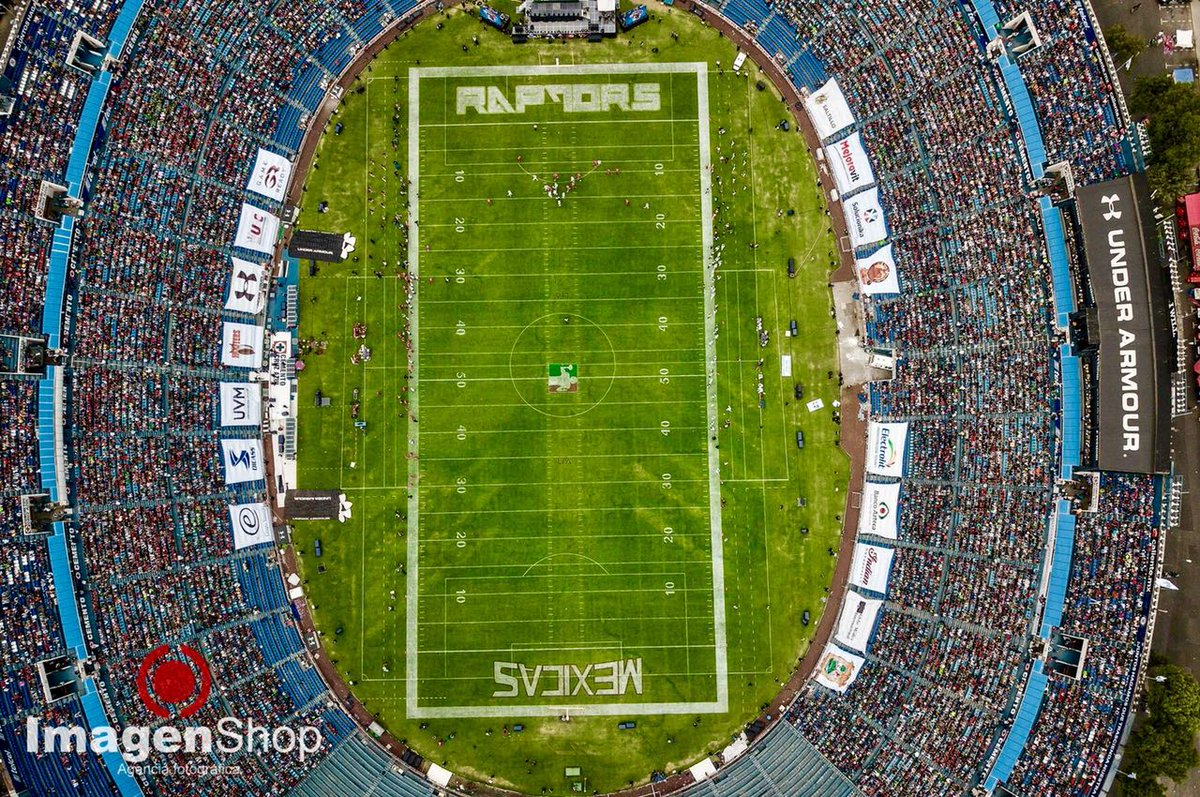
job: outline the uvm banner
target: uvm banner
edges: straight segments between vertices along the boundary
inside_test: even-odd
[[[865,481],[863,492],[858,527],[858,534],[869,534],[893,540],[897,539],[900,489],[900,483],[883,484]]]
[[[898,477],[903,475],[905,463],[906,445],[909,424],[905,422],[898,423],[873,421],[869,423],[866,469],[868,473],[879,476]]]
[[[882,594],[886,593],[895,551],[889,548],[863,543],[856,543],[851,568],[850,581],[853,585]]]
[[[832,79],[804,100],[806,110],[812,121],[818,137],[822,141],[854,124],[855,118],[836,80]]]
[[[879,189],[871,188],[843,201],[843,208],[847,223],[849,237],[854,247],[865,247],[884,241],[888,235],[885,215],[879,199]]]
[[[278,237],[279,221],[274,214],[243,202],[234,246],[266,254],[272,254]]]
[[[237,258],[231,258],[231,273],[225,309],[257,315],[263,310],[268,289],[267,269],[263,266]]]
[[[220,394],[220,425],[229,427],[250,426],[258,426],[262,423],[261,388],[254,383],[221,382],[219,386]]]
[[[851,649],[865,653],[878,619],[882,601],[864,597],[853,591],[848,591],[844,600],[836,632],[836,638],[839,643]]]
[[[266,476],[263,454],[262,439],[221,439],[222,456],[226,484],[235,484],[263,480]]]
[[[235,550],[273,542],[273,532],[270,512],[264,504],[260,503],[238,504],[229,506],[229,512],[233,533],[234,546]]]
[[[890,244],[877,250],[868,256],[856,259],[856,271],[860,284],[863,293],[868,295],[900,293],[900,289],[897,266],[893,254],[893,248]]]
[[[827,645],[816,670],[815,680],[820,684],[839,693],[844,693],[858,676],[865,662],[864,658],[849,652],[832,643]]]
[[[222,330],[222,364],[226,366],[254,369],[260,368],[262,363],[264,328],[261,326],[225,321]]]
[[[259,149],[254,167],[247,186],[247,190],[278,201],[282,201],[289,182],[292,168],[290,163],[286,158],[264,149]]]
[[[860,134],[856,132],[850,136],[826,147],[824,151],[833,173],[838,190],[842,196],[875,183],[875,177],[866,152],[863,146]]]

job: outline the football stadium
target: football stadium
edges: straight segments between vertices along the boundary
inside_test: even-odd
[[[1,6],[0,157],[3,239],[0,343],[3,578],[0,582],[0,788],[19,797],[627,794],[631,797],[1102,796],[1124,777],[1123,755],[1146,691],[1161,589],[1178,590],[1165,547],[1189,513],[1180,425],[1195,409],[1188,284],[1200,284],[1200,259],[1145,177],[1153,158],[1144,120],[1131,117],[1097,14],[1087,0],[647,0],[497,0],[493,4],[406,0],[26,0]]]

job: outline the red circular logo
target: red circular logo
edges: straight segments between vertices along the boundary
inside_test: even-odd
[[[173,713],[182,718],[190,717],[204,706],[211,691],[211,673],[206,661],[200,652],[187,645],[180,645],[177,653],[173,653],[168,645],[164,644],[154,649],[143,659],[137,677],[138,692],[145,706],[153,713],[164,718],[170,718]]]

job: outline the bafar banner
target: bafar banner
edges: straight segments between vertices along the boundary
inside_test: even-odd
[[[843,602],[836,633],[836,638],[839,643],[851,649],[865,653],[876,624],[883,601],[867,598],[853,591],[848,591]]]
[[[290,178],[292,167],[290,162],[286,158],[264,149],[259,149],[254,167],[247,186],[247,190],[278,201],[283,201]]]
[[[264,328],[260,326],[224,321],[222,331],[222,364],[226,366],[256,369],[261,367],[263,355],[263,344]]]
[[[252,439],[221,439],[222,458],[226,484],[237,484],[262,480],[266,477],[262,440],[256,438]]]
[[[266,254],[272,254],[278,237],[279,221],[274,214],[243,202],[234,246]]]
[[[224,307],[228,310],[256,315],[263,311],[269,285],[267,268],[261,265],[237,258],[231,258],[231,269],[230,282]]]
[[[850,582],[855,586],[885,595],[895,552],[893,549],[864,543],[856,543],[851,567]]]
[[[869,534],[892,540],[897,539],[900,489],[900,483],[884,484],[865,481],[862,497],[858,527],[858,534]]]
[[[857,190],[874,184],[875,177],[859,133],[856,133],[824,148],[826,158],[832,170],[838,190],[844,196]]]
[[[844,693],[859,675],[865,662],[864,658],[849,652],[833,644],[828,644],[818,663],[814,679],[820,684],[839,693]]]
[[[893,252],[893,248],[890,244],[879,249],[867,256],[856,260],[856,272],[863,293],[868,295],[901,293],[898,278],[898,271]]]
[[[899,477],[903,475],[905,463],[906,445],[909,424],[905,422],[881,422],[871,421],[869,425],[866,470],[872,475],[892,477]]]
[[[253,383],[221,382],[219,387],[220,393],[220,424],[227,427],[258,426],[262,421],[262,395],[260,385]]]
[[[854,124],[855,118],[849,107],[844,95],[835,79],[831,79],[819,89],[804,100],[806,110],[812,121],[818,137],[822,141]]]
[[[878,188],[871,188],[843,201],[843,209],[852,245],[857,248],[869,246],[884,241],[888,235],[887,226],[884,211],[880,202]]]
[[[229,512],[233,533],[234,546],[235,550],[273,542],[273,531],[270,513],[266,505],[259,503],[239,504],[229,506]]]

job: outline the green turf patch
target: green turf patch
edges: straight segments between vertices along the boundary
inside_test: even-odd
[[[406,709],[410,717],[547,716],[725,712],[728,708],[723,584],[717,450],[706,429],[717,429],[713,309],[707,64],[590,65],[424,69],[409,72],[409,165],[417,220],[409,241],[410,271],[418,276],[416,364],[410,383],[420,409],[420,426],[410,431],[409,563]],[[581,385],[579,374],[594,367],[598,378]]]
[[[351,522],[298,524],[294,536],[326,651],[381,723],[420,752],[464,775],[531,792],[571,788],[564,768],[579,767],[590,789],[612,790],[717,750],[774,695],[808,644],[800,613],[820,614],[834,561],[848,469],[829,410],[838,397],[827,275],[835,249],[803,139],[773,129],[782,116],[778,96],[727,70],[734,48],[690,15],[661,9],[663,19],[615,41],[515,47],[458,11],[406,35],[376,59],[337,111],[344,132],[326,134],[307,184],[301,226],[355,234],[359,258],[301,280],[301,337],[316,341],[299,381],[302,393],[320,389],[333,405],[299,413],[301,487],[342,489],[355,506]],[[815,414],[791,399],[793,381],[827,406]],[[310,557],[313,538],[322,538],[324,573]],[[759,316],[772,338],[764,349],[754,329]],[[793,357],[793,378],[779,376],[783,354]],[[372,350],[369,362],[351,362],[361,344]],[[786,278],[787,257],[797,259],[799,279]],[[803,452],[791,443],[798,428],[810,442]],[[782,335],[793,317],[801,336]],[[354,427],[353,402],[367,430]]]

